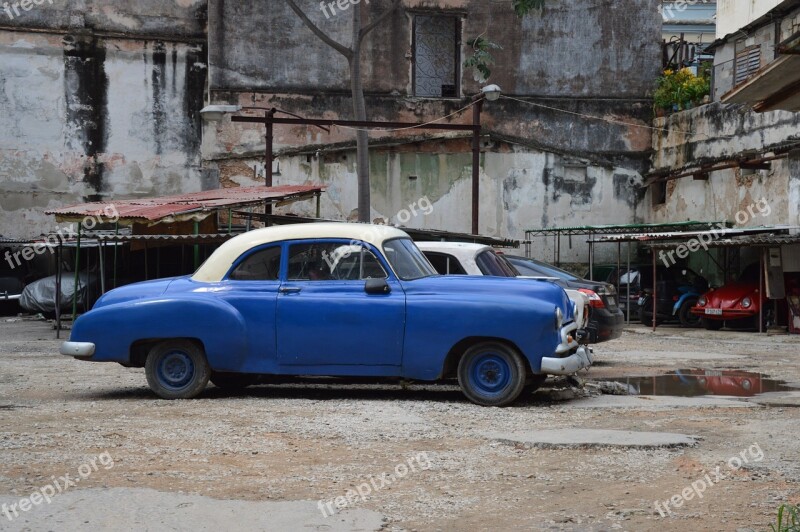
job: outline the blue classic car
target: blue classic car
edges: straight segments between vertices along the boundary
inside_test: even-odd
[[[119,363],[127,367],[145,367],[149,387],[164,399],[194,398],[211,382],[221,387],[242,387],[270,376],[387,377],[429,381],[457,378],[465,396],[479,405],[499,406],[511,403],[528,387],[541,383],[548,374],[569,375],[593,364],[589,350],[579,344],[572,304],[563,289],[551,283],[509,278],[439,276],[406,233],[392,227],[358,224],[333,223],[284,226],[251,231],[226,242],[191,276],[140,283],[119,288],[100,297],[93,309],[75,322],[69,342],[63,343],[60,353],[82,360]]]

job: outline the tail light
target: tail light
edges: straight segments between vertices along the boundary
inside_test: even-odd
[[[594,308],[605,308],[605,304],[598,294],[591,290],[587,289],[579,289],[578,291],[588,296],[589,300],[590,306]]]

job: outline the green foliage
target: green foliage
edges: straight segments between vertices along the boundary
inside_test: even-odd
[[[690,69],[685,68],[678,71],[666,70],[658,80],[654,98],[656,108],[670,111],[674,109],[681,110],[687,109],[694,105],[699,105],[710,92],[710,77],[707,70],[701,71],[700,76],[695,76]]]
[[[772,532],[800,532],[800,506],[781,505],[778,510],[777,523],[769,525]]]
[[[472,68],[474,71],[474,77],[477,82],[484,83],[488,80],[491,74],[491,69],[488,67],[495,62],[490,50],[503,48],[501,46],[480,36],[466,42],[473,50],[473,55],[466,59],[464,63],[464,68]]]
[[[530,13],[531,11],[543,8],[545,4],[545,0],[512,0],[512,6],[518,16],[522,17]]]

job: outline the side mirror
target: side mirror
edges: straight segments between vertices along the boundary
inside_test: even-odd
[[[366,280],[365,285],[365,291],[367,294],[374,295],[389,294],[392,290],[385,279],[375,279],[371,278]]]

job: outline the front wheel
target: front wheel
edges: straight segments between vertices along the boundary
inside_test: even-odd
[[[697,304],[698,300],[697,298],[689,298],[683,302],[678,312],[679,319],[682,326],[688,328],[695,328],[700,326],[700,316],[692,313],[691,310]]]
[[[202,349],[196,343],[180,340],[170,340],[158,344],[152,348],[146,360],[145,369],[147,380],[150,387],[158,396],[164,399],[188,399],[196,397],[205,389],[210,377],[210,371]]]
[[[470,401],[483,406],[504,406],[516,400],[522,392],[526,383],[526,366],[521,356],[517,351],[502,344],[491,342],[485,342],[469,348],[459,362],[458,371],[458,380],[463,393]]]

